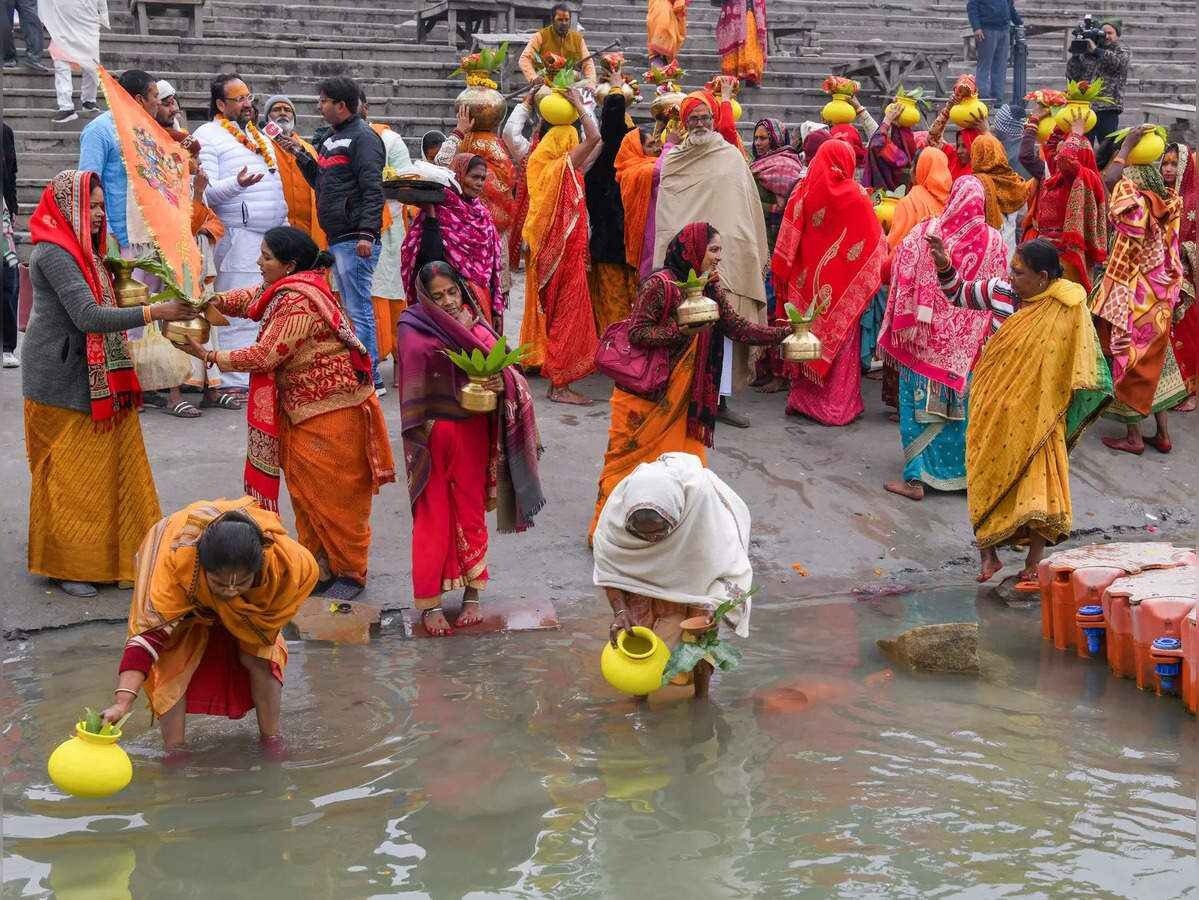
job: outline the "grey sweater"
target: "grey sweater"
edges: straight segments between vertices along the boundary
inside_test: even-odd
[[[96,302],[77,264],[67,251],[51,243],[39,243],[31,251],[29,266],[33,295],[30,318],[22,347],[22,384],[24,397],[39,403],[90,413],[90,393],[85,351],[85,334],[120,331],[143,326],[144,315],[141,307],[126,309],[100,307]]]

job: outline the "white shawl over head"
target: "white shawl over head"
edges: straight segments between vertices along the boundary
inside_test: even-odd
[[[747,506],[736,493],[692,454],[672,451],[651,463],[642,463],[615,488],[603,507],[593,540],[595,585],[620,589],[651,598],[713,609],[739,592],[750,591],[753,570],[749,559],[750,517]],[[645,541],[626,528],[630,514],[643,509],[654,509],[672,526],[659,541]],[[751,600],[747,599],[742,607],[730,614],[739,635],[747,637]]]

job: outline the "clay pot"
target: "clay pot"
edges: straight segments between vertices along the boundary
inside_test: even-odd
[[[552,126],[572,125],[579,117],[578,112],[573,105],[562,93],[554,91],[539,101],[538,108],[542,118]]]
[[[826,123],[831,125],[852,123],[856,119],[857,113],[847,99],[853,94],[846,94],[834,93],[830,101],[823,106],[821,116]]]
[[[106,264],[112,273],[117,306],[121,308],[129,308],[146,305],[149,301],[150,292],[147,286],[133,279],[132,274],[136,267],[134,261],[126,260],[106,260]]]
[[[615,648],[610,641],[605,641],[601,657],[601,672],[608,683],[621,692],[637,696],[647,695],[661,687],[663,673],[670,657],[670,650],[651,629],[635,625],[631,630],[624,630],[619,633]]]
[[[798,362],[815,360],[821,358],[822,346],[821,339],[810,331],[810,323],[793,323],[791,325],[793,333],[782,341],[782,356],[785,362]]]
[[[701,636],[717,626],[707,614],[686,619],[681,624],[683,635],[683,641],[689,643],[696,643]]]
[[[895,97],[893,105],[898,107],[899,111],[894,121],[897,126],[911,128],[920,122],[920,112],[916,100],[911,97]]]
[[[978,118],[985,118],[988,114],[988,109],[978,96],[972,96],[953,105],[950,110],[949,117],[952,122],[960,128],[969,128]]]
[[[1166,141],[1158,133],[1150,132],[1142,137],[1129,153],[1127,159],[1129,165],[1149,165],[1157,162],[1165,152]]]
[[[458,390],[458,401],[460,406],[467,411],[475,413],[488,413],[494,411],[498,404],[498,397],[496,392],[485,386],[485,380],[472,378]]]
[[[1038,124],[1038,139],[1040,143],[1045,143],[1053,133],[1057,126],[1055,115],[1053,108],[1047,107],[1042,107],[1042,110],[1045,114]]]
[[[1092,130],[1097,122],[1097,117],[1089,101],[1070,101],[1055,114],[1058,130],[1064,133],[1068,133],[1074,120],[1085,117],[1085,124],[1084,133]]]
[[[894,211],[900,198],[889,196],[884,196],[874,208],[878,220],[883,227],[884,232],[888,232],[893,220]]]
[[[506,100],[496,89],[480,86],[467,86],[455,99],[456,108],[468,107],[474,122],[474,130],[497,132],[503,120],[506,110]]]

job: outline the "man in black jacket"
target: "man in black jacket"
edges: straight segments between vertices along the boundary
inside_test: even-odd
[[[385,393],[377,368],[377,340],[371,286],[380,251],[379,237],[383,210],[382,171],[386,157],[381,139],[358,114],[360,89],[349,77],[332,77],[318,84],[318,108],[332,130],[318,146],[319,160],[314,160],[287,135],[275,140],[296,158],[298,167],[315,190],[318,221],[328,238],[338,289],[356,334],[370,353],[376,389]]]
[[[1022,24],[1022,19],[1015,7],[1015,0],[967,0],[967,13],[976,41],[977,62],[976,67],[976,80],[980,98],[989,100],[995,107],[1005,101],[1006,72],[1010,48],[1010,26]]]

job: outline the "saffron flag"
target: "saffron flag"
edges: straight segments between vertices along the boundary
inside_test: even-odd
[[[192,188],[188,154],[104,68],[100,67],[97,72],[110,109],[129,184],[129,192],[162,259],[174,274],[176,284],[188,298],[197,299],[201,294],[200,280],[202,269],[200,251],[191,231],[192,211]]]

